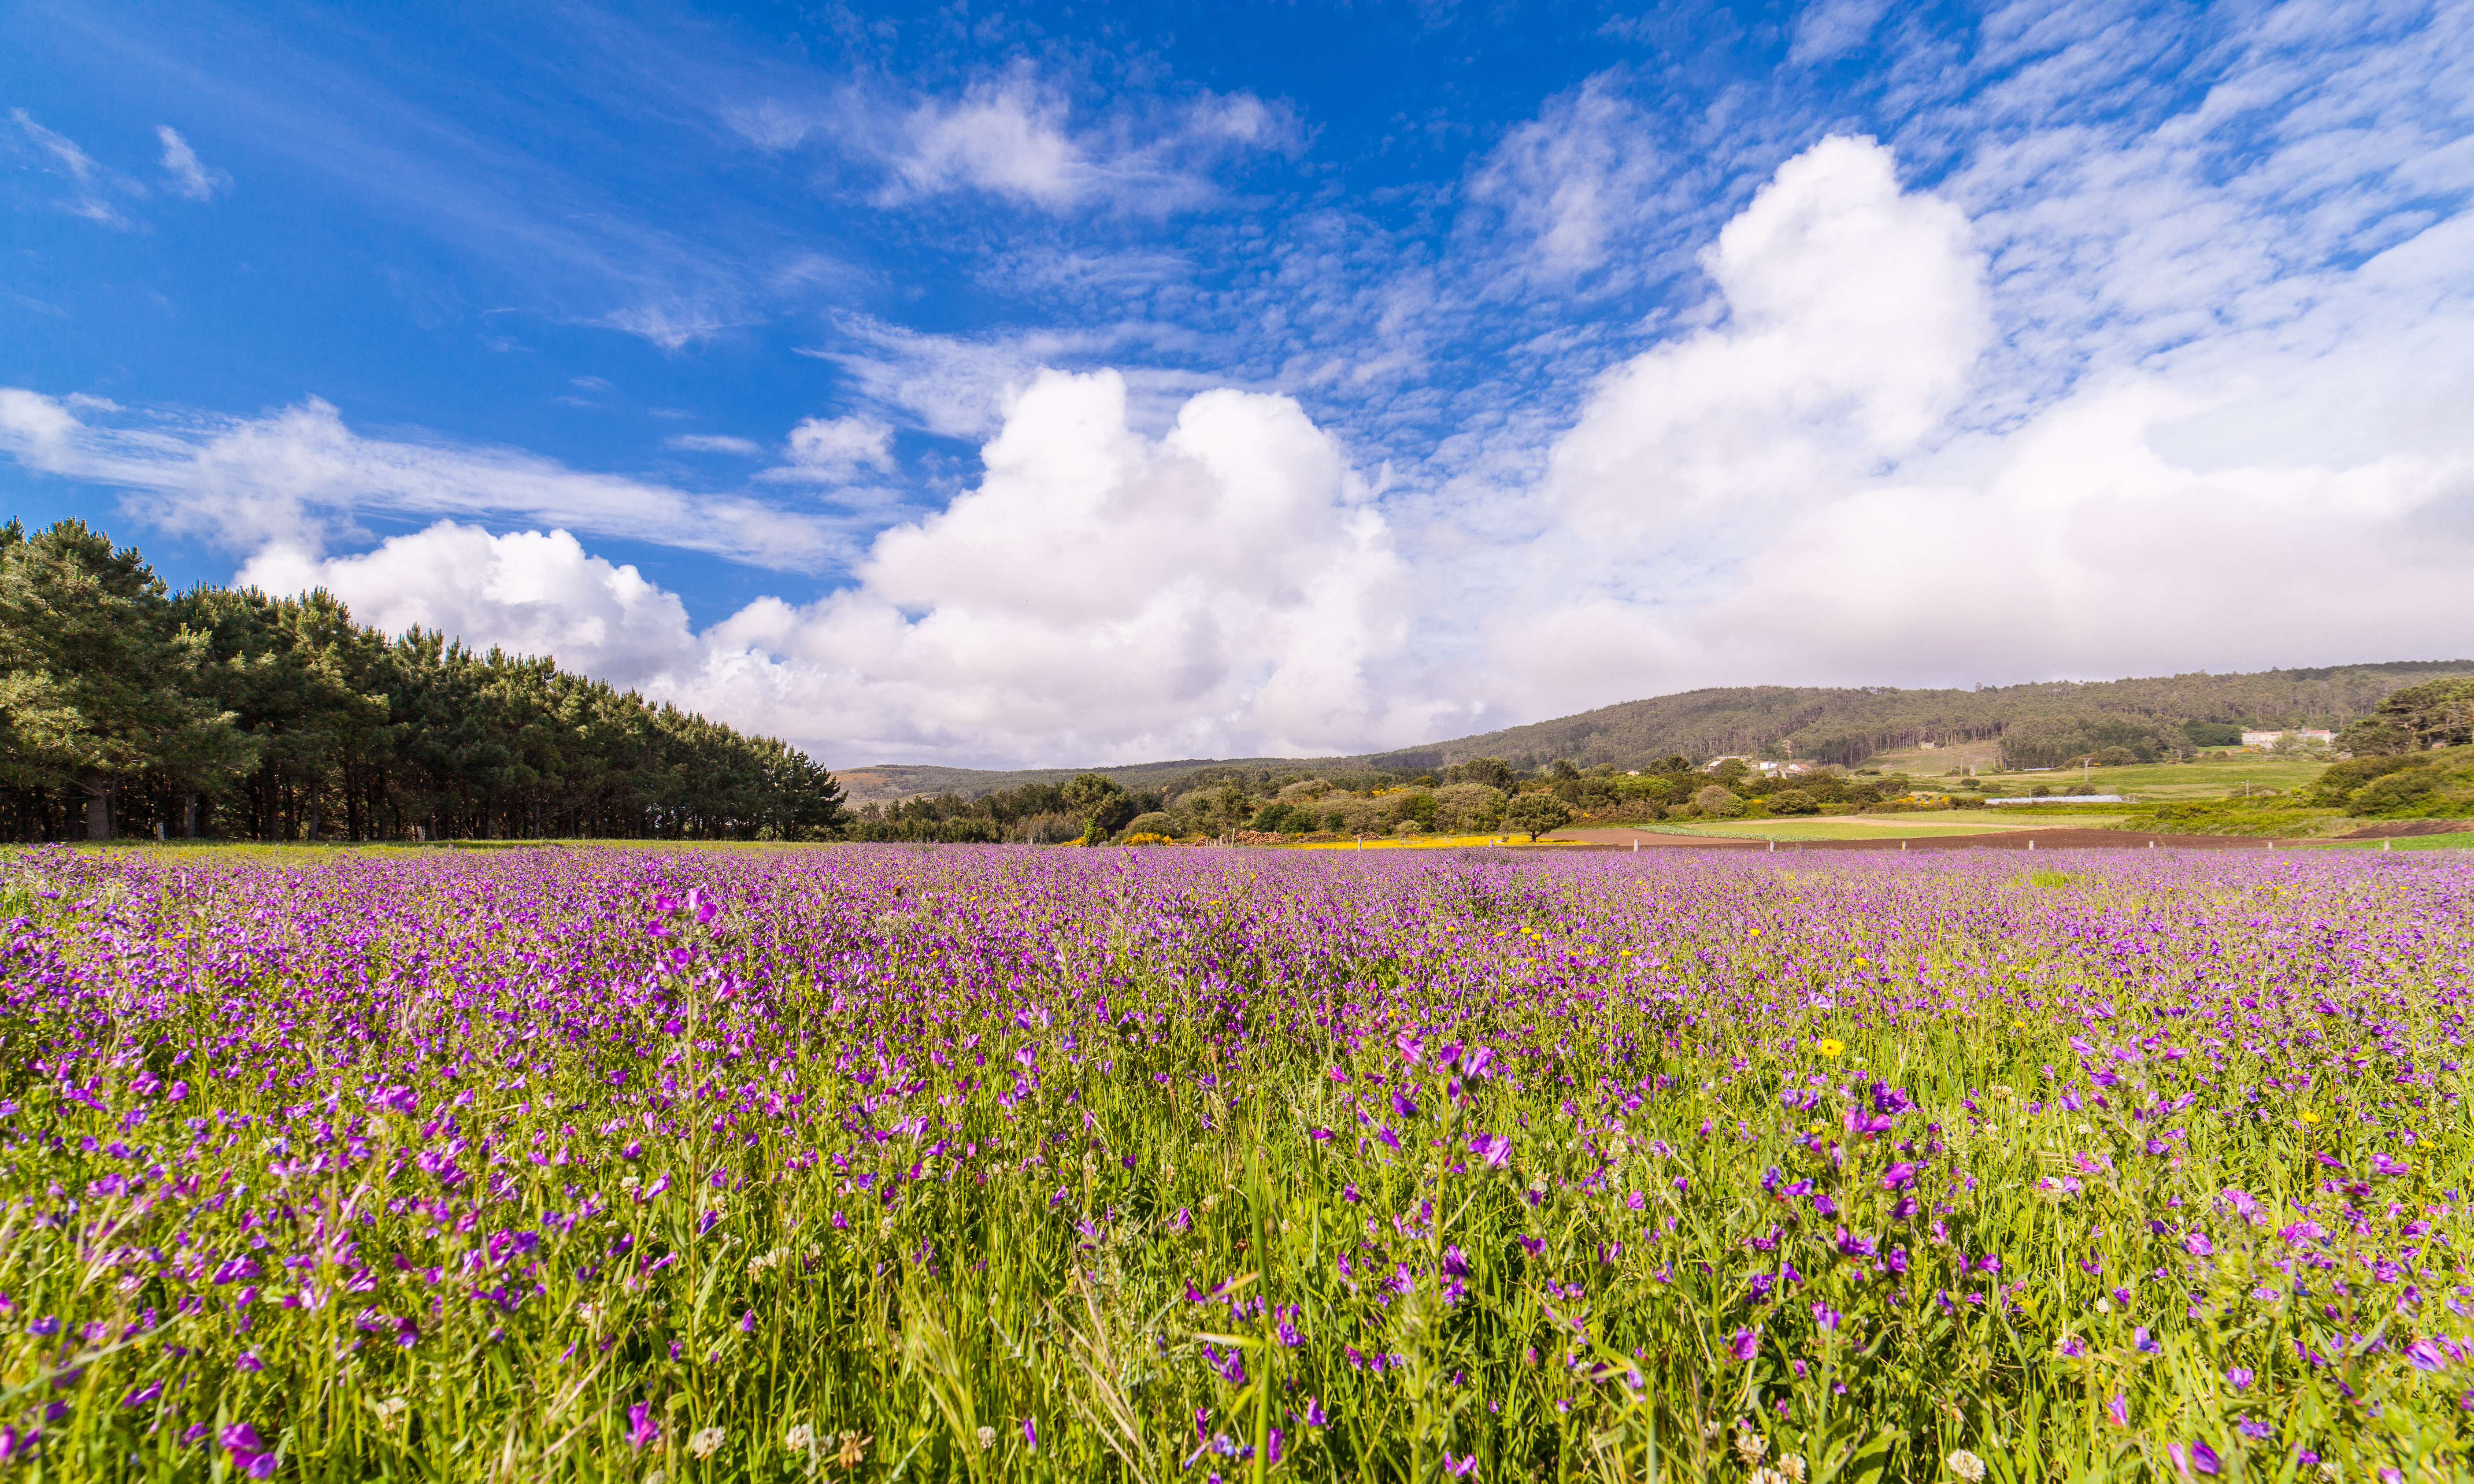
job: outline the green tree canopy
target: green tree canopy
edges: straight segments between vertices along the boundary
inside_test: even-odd
[[[71,519],[25,537],[12,521],[0,558],[0,774],[20,787],[75,789],[83,797],[85,835],[98,839],[112,834],[110,806],[114,791],[128,780],[153,772],[209,786],[246,768],[255,748],[233,725],[234,718],[198,693],[203,651],[195,634],[178,627],[163,585],[134,547],[115,548],[104,534]]]
[[[1534,842],[1540,835],[1563,827],[1571,821],[1571,810],[1561,800],[1546,792],[1535,791],[1516,795],[1506,807],[1503,817],[1507,826],[1516,832],[1523,833]]]

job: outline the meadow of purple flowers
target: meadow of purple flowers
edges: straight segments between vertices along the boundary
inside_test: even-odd
[[[0,1472],[51,1479],[400,1478],[1731,1479],[2462,1478],[2474,1429],[2463,1057],[2474,870],[2441,858],[2088,853],[2043,872],[2011,856],[1526,859],[941,846],[416,853],[28,850],[0,863],[6,1000],[0,1065]]]

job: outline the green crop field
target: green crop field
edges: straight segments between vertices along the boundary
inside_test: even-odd
[[[2265,791],[2288,792],[2315,782],[2327,766],[2327,758],[2284,757],[2256,753],[2238,753],[2223,757],[2203,757],[2187,762],[2094,768],[2085,772],[2075,769],[2040,773],[2012,773],[1982,779],[2009,793],[2044,783],[2057,793],[2084,791],[2114,793],[2152,801],[2178,801],[2227,797]]]

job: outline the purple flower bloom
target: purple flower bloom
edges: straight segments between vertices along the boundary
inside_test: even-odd
[[[279,1465],[275,1452],[266,1448],[255,1428],[247,1423],[237,1423],[226,1426],[219,1436],[234,1469],[245,1476],[255,1479],[271,1478]]]
[[[1759,1342],[1758,1329],[1751,1327],[1739,1328],[1731,1339],[1729,1349],[1732,1358],[1738,1362],[1750,1362],[1758,1350]]]

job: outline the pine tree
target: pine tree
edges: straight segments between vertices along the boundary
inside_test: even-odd
[[[0,771],[19,786],[72,786],[84,795],[86,837],[97,840],[113,835],[111,800],[120,784],[150,772],[216,784],[248,766],[255,749],[233,727],[233,718],[194,693],[204,651],[193,634],[177,628],[163,584],[133,547],[115,549],[104,534],[73,519],[0,546],[0,723],[6,742]]]

